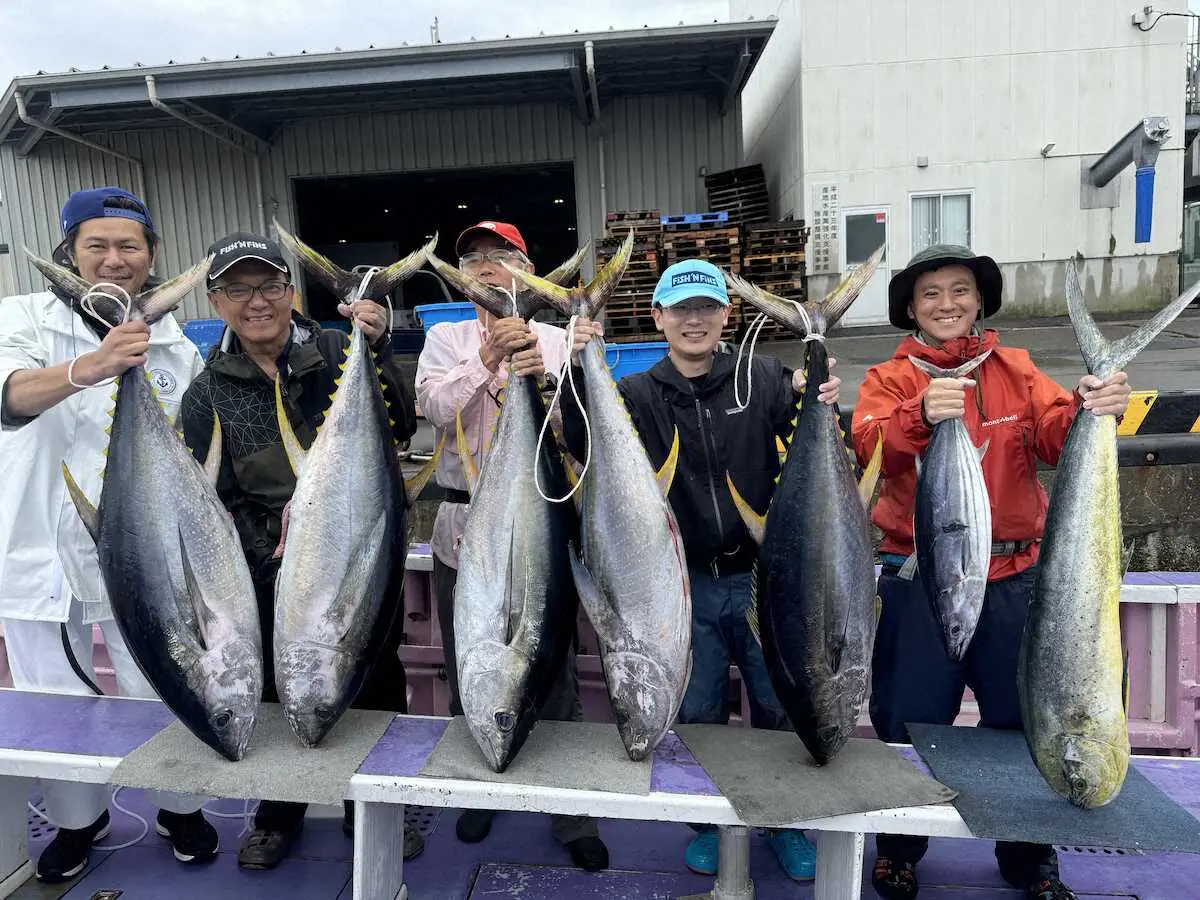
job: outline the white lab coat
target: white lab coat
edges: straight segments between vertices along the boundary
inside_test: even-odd
[[[99,502],[115,384],[80,391],[28,423],[0,428],[0,619],[67,622],[72,594],[84,604],[84,622],[98,622],[112,617],[100,573],[96,548],[66,491],[60,465],[66,462],[79,486],[94,504]],[[95,333],[60,299],[49,292],[0,299],[0,392],[15,371],[59,365],[100,346]],[[186,388],[204,364],[194,344],[184,336],[177,322],[169,315],[152,326],[147,366],[169,417],[174,421]],[[68,590],[56,590],[58,563]]]

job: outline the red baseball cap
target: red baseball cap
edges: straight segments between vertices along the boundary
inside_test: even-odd
[[[527,249],[524,239],[516,227],[508,223],[492,221],[483,221],[464,230],[456,240],[455,251],[460,258],[463,254],[465,246],[470,239],[484,233],[496,235],[504,241],[527,255]]]

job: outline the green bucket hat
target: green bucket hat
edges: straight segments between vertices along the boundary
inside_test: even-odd
[[[893,276],[889,284],[889,320],[894,327],[907,331],[916,330],[917,324],[907,311],[913,299],[913,290],[917,279],[920,275],[952,265],[961,265],[970,269],[974,274],[982,302],[982,316],[986,318],[995,315],[1002,305],[1003,279],[999,267],[992,258],[973,254],[968,248],[954,245],[933,245],[922,250],[911,259],[907,267]]]

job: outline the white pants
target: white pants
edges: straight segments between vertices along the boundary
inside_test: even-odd
[[[70,665],[63,648],[60,623],[4,619],[3,624],[9,666],[15,688],[78,695],[93,694]],[[111,789],[108,785],[43,780],[42,789],[47,817],[56,827],[74,829],[86,827],[96,821],[107,807]],[[156,694],[135,663],[114,621],[108,620],[100,623],[107,651],[112,662],[120,696],[155,699]],[[94,679],[93,628],[82,623],[82,604],[72,599],[67,631],[73,654],[81,669]],[[178,813],[192,813],[201,808],[206,799],[172,792],[147,791],[148,799],[161,809]]]

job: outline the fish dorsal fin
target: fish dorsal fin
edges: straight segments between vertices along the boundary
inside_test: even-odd
[[[667,457],[662,466],[656,473],[656,478],[662,497],[667,497],[672,485],[677,469],[680,445],[678,428],[675,427],[672,445]]]
[[[98,511],[88,499],[73,477],[65,461],[62,464],[62,471],[68,492],[87,531],[95,542],[99,544],[100,524],[100,519]]]
[[[189,601],[196,620],[196,637],[203,653],[214,645],[212,627],[217,617],[205,602],[202,590],[188,555],[187,545],[181,528],[178,532],[181,562]]]
[[[275,381],[276,414],[282,443],[294,475],[299,476],[303,469],[307,453],[293,429],[285,407],[283,403],[281,381],[277,373]]]
[[[479,470],[467,441],[461,418],[460,408],[455,415],[456,437],[456,445],[462,470],[468,486],[468,492],[473,496],[476,490],[479,478]]]
[[[440,461],[446,443],[446,435],[444,431],[440,435],[434,451],[429,460],[423,465],[419,471],[410,478],[405,480],[405,490],[410,505],[415,504],[417,499],[434,473]]]
[[[863,472],[858,485],[859,496],[865,507],[869,508],[881,471],[883,440],[882,428],[880,429],[875,449]]]
[[[727,471],[726,479],[734,504],[747,528],[757,545],[762,546],[765,530],[766,514],[759,514],[751,508],[738,491],[730,475]]]
[[[219,476],[223,446],[223,436],[218,415],[214,409],[213,418],[213,426],[208,449],[203,467],[204,472],[209,483],[215,487]]]

